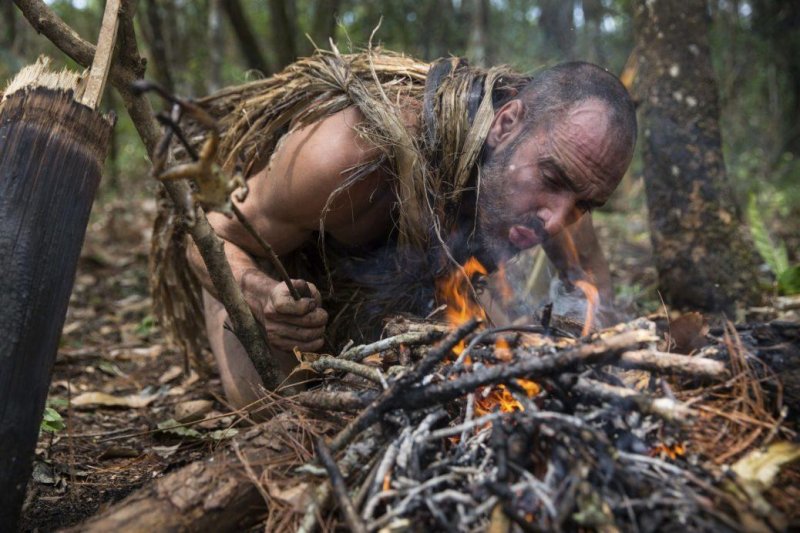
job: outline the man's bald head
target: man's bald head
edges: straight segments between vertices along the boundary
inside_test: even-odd
[[[606,106],[609,113],[610,127],[621,149],[626,148],[632,152],[636,141],[637,127],[635,106],[627,90],[617,77],[595,64],[577,61],[560,64],[543,70],[533,75],[529,82],[521,88],[516,98],[522,101],[525,107],[525,129],[523,135],[539,128],[549,128],[570,109],[580,103],[590,99],[598,100]]]

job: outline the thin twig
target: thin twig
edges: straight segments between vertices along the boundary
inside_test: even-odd
[[[444,336],[444,332],[432,329],[423,331],[413,331],[389,337],[367,345],[362,345],[351,348],[340,355],[339,358],[355,361],[359,361],[370,355],[390,350],[398,347],[402,345],[408,346],[429,344],[439,339]]]
[[[296,287],[293,285],[292,280],[280,259],[271,246],[263,239],[234,202],[231,202],[231,208],[237,219],[251,236],[257,241],[265,253],[267,258],[270,262],[277,272],[280,278],[286,285],[291,295],[295,301],[300,300],[302,296]]]

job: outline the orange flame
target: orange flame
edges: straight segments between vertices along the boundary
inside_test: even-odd
[[[477,317],[485,321],[486,315],[484,310],[473,296],[471,281],[476,274],[487,275],[487,270],[476,258],[471,257],[462,268],[455,271],[449,276],[436,281],[438,300],[447,305],[446,314],[446,319],[451,326],[457,327],[465,323],[471,318]],[[466,346],[462,340],[452,351],[459,355]]]
[[[478,260],[473,257],[467,261],[463,267],[446,278],[436,280],[438,301],[447,305],[446,318],[450,325],[456,327],[475,317],[486,320],[486,312],[475,299],[471,281],[476,274],[487,275],[487,270]],[[490,389],[486,394],[486,388],[476,390],[475,415],[480,416],[490,413],[497,405],[502,412],[523,411],[524,407],[503,384]],[[507,340],[499,336],[495,344],[495,355],[499,360],[509,362],[513,355]],[[534,381],[522,379],[516,381],[530,399],[541,391],[539,387]],[[501,292],[508,291],[509,300],[513,295],[502,270],[500,274],[501,284]],[[462,352],[465,346],[463,341],[452,350],[457,355]]]
[[[584,324],[582,329],[581,336],[585,336],[589,334],[592,328],[599,297],[597,286],[584,279],[575,281],[574,285],[578,287],[584,294],[587,300],[586,315],[584,320]]]
[[[496,280],[501,298],[503,304],[509,304],[512,300],[514,296],[514,292],[508,280],[504,263],[501,263],[498,267],[496,275]]]
[[[586,272],[586,276],[573,282],[573,284],[583,292],[587,302],[586,314],[584,320],[584,325],[582,329],[581,336],[586,336],[591,332],[595,317],[599,301],[599,292],[597,288],[590,280],[593,279],[591,272]],[[578,272],[583,272],[576,246],[569,229],[566,229],[563,233],[563,242],[565,245],[565,250],[569,267],[574,269]]]
[[[495,343],[494,352],[494,356],[499,360],[506,362],[510,362],[512,358],[512,353],[508,341],[502,337],[498,337]]]
[[[524,407],[511,393],[506,386],[501,384],[496,387],[492,388],[490,392],[484,396],[483,390],[479,390],[476,396],[475,409],[476,415],[482,416],[491,412],[498,405],[502,413],[508,413],[516,411],[524,411]],[[540,391],[540,387],[535,382],[524,379],[517,379],[516,383],[523,388],[528,398],[536,396]]]
[[[650,450],[650,456],[655,456],[663,454],[673,460],[680,456],[685,455],[686,451],[685,446],[681,443],[676,443],[672,445],[668,445],[664,443],[660,443]]]

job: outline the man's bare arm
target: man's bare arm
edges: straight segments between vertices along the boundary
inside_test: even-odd
[[[305,243],[313,231],[319,228],[320,218],[325,210],[326,229],[351,235],[361,227],[375,227],[369,224],[358,224],[364,213],[369,212],[374,203],[374,193],[380,186],[380,176],[367,176],[352,187],[331,206],[327,205],[329,197],[345,182],[353,167],[367,164],[378,156],[377,149],[364,145],[353,128],[361,117],[353,110],[346,110],[310,126],[288,134],[267,167],[249,179],[250,192],[244,203],[236,203],[262,237],[281,255],[290,253]],[[238,221],[217,213],[210,213],[209,221],[225,243],[225,250],[236,280],[240,283],[246,300],[266,329],[273,347],[288,349],[296,345],[305,350],[319,349],[327,316],[322,308],[319,292],[311,285],[313,297],[294,302],[286,286],[259,269],[256,258],[262,253],[259,245]],[[196,249],[192,246],[188,252],[188,259],[203,285],[213,294],[210,279]]]

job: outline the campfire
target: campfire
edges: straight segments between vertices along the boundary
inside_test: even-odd
[[[797,384],[786,381],[786,389],[762,360],[797,337],[796,325],[777,321],[747,329],[730,326],[692,332],[705,338],[705,346],[691,355],[669,352],[695,318],[664,324],[662,319],[641,318],[581,336],[552,325],[546,314],[523,325],[494,327],[477,301],[472,281],[486,271],[474,260],[438,283],[441,318],[396,317],[386,324],[383,339],[368,345],[350,346],[337,356],[296,352],[301,368],[319,377],[314,388],[289,397],[268,394],[260,407],[271,419],[242,433],[207,461],[192,464],[161,479],[152,495],[135,495],[85,525],[87,531],[105,531],[131,516],[132,508],[171,509],[178,504],[182,514],[157,510],[147,518],[163,526],[186,527],[185,516],[202,516],[202,522],[241,526],[264,520],[266,531],[349,529],[355,531],[448,530],[457,531],[657,531],[666,530],[741,531],[785,529],[795,511],[797,470],[780,471],[782,466],[800,458],[795,426],[787,422],[787,407],[799,404]],[[250,504],[231,507],[232,500]]]
[[[325,376],[324,389],[296,396],[295,402],[318,409],[349,410],[358,414],[329,440],[318,438],[315,447],[326,473],[317,479],[317,497],[309,501],[303,515],[274,513],[273,519],[308,527],[321,518],[331,527],[338,515],[354,531],[390,531],[408,529],[531,531],[591,528],[652,531],[677,527],[707,530],[738,529],[743,516],[774,528],[773,516],[755,513],[737,494],[720,487],[721,472],[704,463],[726,440],[722,435],[712,442],[693,429],[697,420],[710,424],[702,397],[682,392],[709,382],[723,388],[744,380],[758,387],[758,380],[746,372],[744,349],[729,344],[727,356],[739,362],[732,365],[715,345],[692,357],[660,352],[656,324],[644,318],[590,335],[598,291],[587,279],[574,282],[590,301],[580,338],[544,324],[497,328],[487,325],[487,315],[476,300],[472,279],[487,272],[474,258],[437,285],[439,302],[445,305],[443,322],[399,318],[386,326],[387,337],[374,345],[351,348],[336,358],[297,354],[305,365]],[[762,415],[776,422],[774,436],[795,436],[774,417],[775,410],[762,404]],[[339,514],[326,514],[332,501]]]

